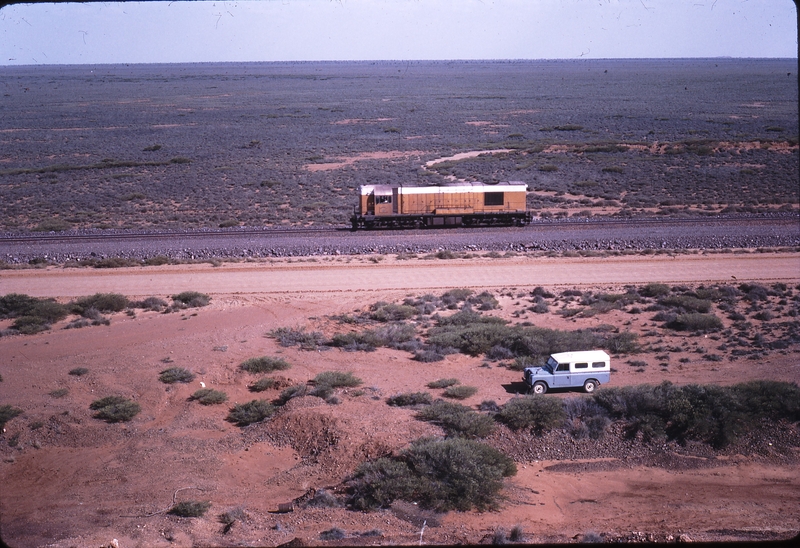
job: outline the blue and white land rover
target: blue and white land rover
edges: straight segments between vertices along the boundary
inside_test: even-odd
[[[562,388],[583,387],[585,392],[592,393],[602,384],[608,383],[610,379],[610,356],[602,350],[592,350],[590,351],[577,351],[552,354],[545,365],[541,367],[529,367],[524,369],[523,379],[528,387],[528,391],[537,394],[543,394],[552,388]]]

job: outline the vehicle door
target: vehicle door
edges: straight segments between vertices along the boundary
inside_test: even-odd
[[[571,375],[570,370],[569,363],[561,363],[553,370],[553,387],[567,387],[571,386]]]

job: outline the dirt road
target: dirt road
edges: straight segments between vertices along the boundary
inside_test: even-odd
[[[800,281],[800,253],[782,254],[759,254],[754,253],[643,257],[585,258],[544,258],[518,257],[499,259],[444,260],[428,261],[418,259],[399,261],[389,258],[376,264],[367,260],[333,259],[317,262],[284,261],[265,263],[226,263],[216,268],[208,264],[114,269],[109,270],[48,268],[44,270],[0,271],[0,294],[23,293],[40,297],[73,297],[103,292],[117,292],[132,296],[169,293],[191,290],[220,295],[247,294],[272,294],[306,292],[377,291],[396,289],[427,290],[456,287],[488,288],[523,286],[573,286],[639,284],[655,281],[671,284],[681,283],[755,281]]]

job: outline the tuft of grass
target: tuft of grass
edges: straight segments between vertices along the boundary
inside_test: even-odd
[[[184,501],[176,504],[166,513],[184,518],[201,517],[206,513],[211,506],[210,501]]]
[[[89,369],[82,367],[72,368],[68,373],[69,375],[76,376],[83,376],[89,373]]]
[[[450,387],[454,385],[460,384],[459,380],[455,378],[443,378],[428,383],[426,387],[434,389]]]
[[[197,401],[203,405],[214,405],[223,403],[228,400],[227,394],[221,391],[206,388],[195,391],[189,398],[190,401]]]
[[[477,387],[464,385],[455,385],[446,388],[443,395],[448,398],[450,398],[462,400],[470,397],[477,393],[478,389]]]
[[[391,406],[395,406],[399,407],[421,405],[428,405],[432,403],[432,398],[430,394],[426,392],[416,392],[412,393],[403,393],[387,398],[387,404]]]
[[[279,327],[269,332],[268,336],[276,339],[282,347],[287,347],[298,346],[304,350],[315,350],[320,346],[324,345],[325,339],[322,333],[317,331],[309,332],[304,328]]]
[[[273,405],[265,400],[254,400],[244,404],[238,404],[233,407],[226,418],[226,420],[242,427],[254,423],[262,421],[268,418],[274,413],[275,409]]]
[[[328,541],[333,540],[339,540],[345,538],[346,534],[344,531],[336,527],[332,528],[321,532],[319,536],[320,540]]]
[[[290,364],[282,358],[277,358],[266,356],[250,358],[240,364],[240,369],[250,373],[266,373],[281,370],[286,370],[292,367]]]
[[[7,422],[23,413],[22,409],[12,407],[11,405],[2,405],[0,408],[0,430],[4,427]]]
[[[211,297],[202,293],[194,291],[187,291],[172,296],[173,301],[185,307],[193,308],[206,306],[210,303]]]
[[[90,409],[96,411],[93,417],[111,423],[131,421],[141,410],[141,406],[139,404],[121,396],[110,396],[97,400],[90,404]]]
[[[355,387],[360,385],[364,381],[354,376],[351,372],[331,371],[327,371],[317,374],[312,381],[312,383],[317,386],[328,386],[332,388],[345,387]]]
[[[54,398],[61,398],[66,396],[69,392],[68,388],[61,388],[50,392],[49,395]]]
[[[263,378],[248,386],[248,389],[252,392],[262,392],[274,387],[276,383],[275,379],[269,378]]]
[[[162,382],[166,384],[181,383],[188,383],[195,379],[195,375],[185,368],[179,367],[171,367],[160,372],[159,379]]]

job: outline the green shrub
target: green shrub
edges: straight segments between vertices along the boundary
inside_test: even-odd
[[[403,407],[404,406],[427,405],[432,404],[432,398],[430,394],[426,392],[416,392],[412,393],[405,393],[396,395],[388,398],[386,403],[391,406]]]
[[[339,540],[345,538],[346,534],[344,531],[339,528],[335,527],[324,531],[320,533],[319,538],[324,541]]]
[[[446,388],[460,383],[459,379],[453,378],[445,378],[441,379],[427,383],[427,387],[434,389],[441,388]]]
[[[68,373],[69,375],[76,376],[83,376],[89,373],[89,369],[82,367],[72,368]]]
[[[167,513],[173,515],[186,518],[201,517],[206,513],[211,506],[210,501],[184,501],[174,505]]]
[[[711,301],[707,300],[685,295],[674,295],[661,298],[658,303],[664,306],[683,309],[689,312],[696,312],[705,313],[709,311],[711,306]]]
[[[601,346],[614,354],[626,354],[638,352],[640,348],[638,342],[638,334],[628,331],[614,334],[607,337],[602,341]]]
[[[465,301],[473,292],[469,289],[461,288],[453,289],[446,292],[440,297],[444,307],[453,309],[457,307],[458,303]]]
[[[162,382],[166,384],[181,383],[188,383],[195,379],[195,375],[185,368],[179,367],[171,367],[160,372],[159,379]]]
[[[323,334],[317,331],[309,332],[302,328],[279,327],[269,332],[268,336],[276,339],[282,347],[287,347],[298,346],[304,350],[315,350],[324,344],[325,339]]]
[[[226,418],[227,421],[234,423],[238,426],[246,426],[250,424],[262,421],[271,416],[275,411],[274,406],[265,400],[254,400],[244,404],[238,404],[233,407]]]
[[[69,389],[67,388],[61,388],[50,392],[49,395],[52,397],[56,398],[60,398],[64,397],[69,393]]]
[[[371,311],[369,317],[374,320],[382,322],[399,321],[408,319],[416,315],[417,311],[415,307],[406,305],[401,305],[379,301],[370,307]]]
[[[52,299],[38,299],[22,294],[8,294],[0,298],[0,318],[16,318],[10,328],[24,334],[33,334],[49,329],[51,324],[65,318],[69,312],[68,308]]]
[[[362,384],[362,380],[354,376],[351,372],[331,371],[327,371],[317,374],[312,381],[312,383],[317,386],[328,386],[332,388],[345,387],[354,387]]]
[[[4,427],[7,422],[23,413],[22,409],[12,407],[11,405],[2,405],[0,408],[0,430]]]
[[[141,407],[139,404],[121,396],[109,396],[95,401],[90,404],[90,409],[96,411],[94,417],[110,423],[123,422],[129,421],[141,411]]]
[[[448,398],[458,399],[460,400],[465,399],[472,396],[477,393],[478,389],[477,387],[464,385],[454,385],[446,388],[443,395]]]
[[[503,478],[516,475],[516,467],[511,459],[492,447],[476,441],[461,439],[437,440],[423,437],[394,458],[384,458],[361,464],[348,484],[349,504],[358,510],[369,510],[389,506],[395,499],[418,503],[421,507],[441,511],[456,510],[467,511],[473,509],[484,510],[496,508],[498,495],[503,485]]]
[[[173,301],[180,303],[184,306],[189,307],[202,307],[206,306],[210,303],[211,297],[202,293],[194,291],[186,291],[172,296]]]
[[[563,424],[566,418],[566,414],[563,404],[560,399],[547,396],[535,395],[514,398],[504,405],[496,418],[512,429],[517,430],[530,428],[535,433],[540,434]]]
[[[299,384],[288,387],[282,391],[278,398],[276,402],[279,405],[283,405],[291,399],[298,397],[303,397],[309,395],[310,391],[309,387],[305,384]]]
[[[152,296],[140,301],[133,301],[129,303],[130,308],[135,308],[159,312],[163,311],[169,304],[165,301],[157,297]]]
[[[262,392],[272,388],[276,385],[275,379],[269,378],[262,378],[257,381],[247,388],[252,392]]]
[[[491,434],[495,427],[494,421],[490,416],[478,413],[466,406],[442,400],[436,400],[430,405],[424,407],[417,412],[416,418],[423,421],[433,423],[441,427],[448,437],[483,438]]]
[[[195,391],[189,398],[190,401],[197,401],[203,405],[211,405],[223,403],[228,400],[227,394],[221,391],[206,388]]]
[[[0,297],[0,318],[7,319],[29,314],[29,312],[39,300],[25,294],[20,294],[12,293]]]
[[[714,314],[689,313],[679,315],[673,320],[667,323],[666,327],[676,330],[699,331],[710,331],[720,329],[723,327],[722,321]]]
[[[467,302],[483,311],[492,310],[498,308],[499,304],[498,300],[493,295],[487,291],[485,291],[477,295],[469,297]]]
[[[124,295],[112,293],[98,293],[93,295],[79,298],[71,304],[70,308],[77,314],[83,315],[86,310],[92,308],[104,313],[119,312],[128,307],[130,303],[129,299]]]
[[[286,370],[292,367],[290,364],[282,358],[277,358],[265,356],[250,358],[240,364],[240,369],[250,373],[266,373],[281,370]]]

